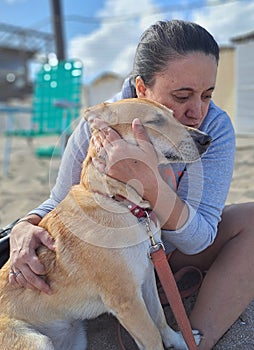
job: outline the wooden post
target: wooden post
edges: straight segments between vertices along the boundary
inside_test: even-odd
[[[65,47],[63,31],[62,19],[61,2],[60,0],[51,0],[52,10],[52,14],[54,33],[55,37],[56,53],[57,57],[60,61],[65,59]]]

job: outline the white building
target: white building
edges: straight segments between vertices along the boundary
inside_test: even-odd
[[[254,134],[254,31],[245,35],[237,37],[232,39],[232,41],[235,45],[235,86],[236,90],[235,113],[235,127],[238,134]]]
[[[120,76],[110,72],[106,72],[98,77],[85,87],[85,105],[88,107],[105,101],[111,98],[112,97],[121,90],[124,79],[124,78]]]

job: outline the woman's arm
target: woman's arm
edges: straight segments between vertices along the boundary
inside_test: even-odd
[[[167,247],[171,245],[171,249],[177,248],[187,254],[194,254],[208,247],[213,241],[216,235],[217,227],[228,192],[232,176],[234,160],[234,132],[228,116],[222,111],[206,120],[208,130],[213,142],[208,151],[200,161],[187,165],[185,170],[180,180],[177,193],[164,181],[158,170],[156,155],[143,127],[137,122],[133,122],[133,131],[137,140],[138,146],[128,144],[113,130],[105,126],[101,128],[101,142],[107,154],[106,174],[125,183],[130,183],[139,193],[145,199],[149,201],[159,220],[163,229],[163,237]],[[105,172],[105,163],[97,164],[99,169]]]
[[[205,121],[201,127],[202,131],[206,132],[211,136],[213,140],[207,152],[202,156],[201,161],[187,165],[178,185],[177,194],[186,202],[189,207],[189,219],[185,226],[175,232],[167,231],[163,233],[163,237],[175,247],[187,254],[195,254],[207,248],[214,240],[216,236],[218,226],[228,193],[232,177],[234,165],[235,143],[235,136],[231,121],[227,114],[212,104],[211,110]]]
[[[137,142],[137,146],[129,143],[122,139],[118,133],[98,119],[95,121],[100,132],[100,141],[103,148],[107,154],[106,163],[100,162],[99,158],[92,160],[99,170],[114,178],[125,183],[129,183],[144,199],[148,201],[155,212],[162,226],[171,230],[176,230],[184,225],[188,218],[188,208],[185,203],[167,183],[164,181],[159,172],[157,155],[148,137],[144,128],[138,119],[134,120],[132,125],[134,134]]]

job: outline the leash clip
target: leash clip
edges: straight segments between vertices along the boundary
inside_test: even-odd
[[[148,256],[151,260],[152,258],[152,254],[160,249],[163,249],[165,252],[165,248],[164,245],[161,241],[156,243],[154,239],[150,224],[151,224],[151,219],[148,211],[145,211],[146,216],[145,219],[146,230],[148,235],[150,239],[151,245],[148,252]]]
[[[150,246],[148,253],[148,257],[151,259],[152,259],[152,255],[153,253],[159,251],[157,250],[163,249],[165,252],[165,247],[163,243],[161,242],[159,242],[155,244]]]

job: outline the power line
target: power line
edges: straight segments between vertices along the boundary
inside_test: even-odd
[[[219,6],[231,3],[248,2],[248,0],[210,0],[208,4],[200,4],[200,0],[189,2],[182,4],[174,4],[158,7],[154,9],[149,10],[140,12],[133,13],[125,15],[113,16],[96,16],[92,17],[76,15],[69,15],[64,18],[68,21],[71,21],[85,23],[92,23],[97,24],[101,22],[101,21],[106,22],[123,22],[132,20],[136,18],[143,17],[156,14],[160,14],[170,12],[179,12],[190,11],[202,8]]]
[[[70,15],[64,16],[64,20],[69,22],[78,22],[84,24],[98,24],[103,21],[104,22],[125,22],[136,19],[136,18],[148,16],[156,14],[161,14],[169,12],[178,12],[191,11],[202,8],[210,7],[221,6],[232,3],[249,2],[249,0],[210,0],[209,3],[204,4],[200,4],[200,0],[195,0],[195,1],[183,3],[184,4],[173,4],[164,6],[156,7],[153,9],[145,11],[127,14],[128,15],[108,16],[92,16]],[[49,25],[51,20],[49,17],[33,24],[28,28],[41,28],[42,26]]]

